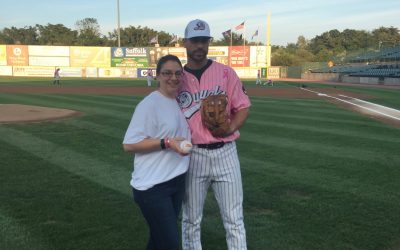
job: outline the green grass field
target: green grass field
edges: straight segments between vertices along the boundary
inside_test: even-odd
[[[400,250],[400,129],[393,127],[359,114],[345,110],[323,100],[297,99],[266,97],[251,97],[252,103],[249,119],[241,131],[241,138],[237,141],[243,177],[245,222],[247,233],[248,249],[308,249],[377,249]],[[14,103],[72,109],[84,112],[85,116],[53,122],[41,123],[0,125],[0,249],[145,249],[148,233],[145,222],[132,198],[129,182],[132,169],[132,156],[123,152],[121,142],[135,106],[143,96],[118,95],[28,94],[10,94],[0,93],[0,103]],[[203,250],[226,249],[225,234],[217,205],[210,189],[205,208],[202,229]],[[399,90],[336,86],[339,88],[375,96],[373,102],[400,109]],[[62,85],[77,86],[145,86],[145,81],[121,80],[82,80],[62,80]],[[0,78],[0,85],[49,85],[52,79]],[[274,87],[297,87],[298,83],[282,83]],[[309,87],[326,87],[326,85],[309,84]],[[247,81],[246,85],[250,86],[255,81]]]

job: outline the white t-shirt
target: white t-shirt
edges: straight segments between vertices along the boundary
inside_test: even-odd
[[[123,140],[123,144],[130,144],[137,143],[146,138],[155,138],[159,139],[168,137],[171,138],[181,136],[191,141],[190,129],[186,121],[176,100],[163,96],[159,91],[154,91],[147,96],[137,105]],[[132,174],[131,186],[138,190],[146,190],[157,184],[167,181],[187,171],[189,162],[189,156],[182,156],[171,149],[161,150],[162,149],[148,153],[135,153],[134,164],[134,170]]]

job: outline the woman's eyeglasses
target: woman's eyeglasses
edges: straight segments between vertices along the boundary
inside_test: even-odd
[[[172,78],[172,77],[174,74],[176,78],[181,78],[183,75],[183,71],[178,71],[174,72],[170,71],[165,71],[161,72],[161,75],[168,78]]]

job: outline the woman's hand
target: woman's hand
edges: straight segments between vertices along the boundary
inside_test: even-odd
[[[185,156],[189,154],[190,153],[187,153],[183,152],[180,146],[181,142],[185,140],[187,140],[183,137],[176,137],[174,138],[168,138],[169,142],[169,146],[171,150],[173,150],[183,156]]]

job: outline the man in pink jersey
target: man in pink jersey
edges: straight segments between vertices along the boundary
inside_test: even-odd
[[[247,249],[246,238],[243,216],[243,193],[240,166],[235,141],[239,136],[239,129],[244,123],[248,115],[248,110],[251,104],[240,80],[234,70],[230,67],[211,60],[207,58],[209,44],[211,39],[209,26],[206,22],[197,19],[189,22],[185,30],[184,43],[187,53],[188,61],[184,68],[184,75],[182,87],[178,95],[178,100],[183,113],[187,120],[191,130],[193,147],[189,167],[186,178],[186,191],[183,203],[182,242],[183,250],[194,249],[202,249],[201,245],[200,228],[204,204],[208,189],[211,185],[219,206],[226,232],[227,245],[229,250],[238,249]],[[226,94],[228,98],[228,103],[226,111],[230,114],[230,130],[222,137],[214,137],[201,121],[201,115],[199,111],[202,100],[208,95]]]

